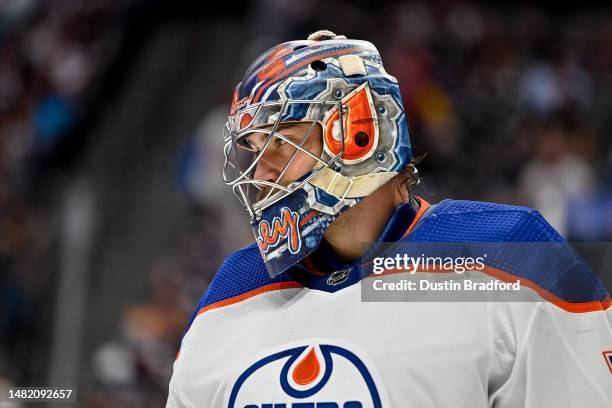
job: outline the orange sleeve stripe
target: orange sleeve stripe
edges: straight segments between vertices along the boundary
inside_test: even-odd
[[[201,308],[197,313],[196,317],[210,310],[219,308],[223,307],[240,302],[263,293],[279,290],[285,289],[296,288],[302,288],[303,286],[297,282],[280,282],[267,285],[245,293],[223,300],[210,304]]]
[[[513,283],[519,280],[521,281],[521,286],[525,286],[533,290],[541,296],[542,298],[566,311],[574,313],[580,313],[596,311],[604,311],[612,306],[612,301],[608,295],[604,301],[578,302],[568,302],[558,297],[540,286],[536,283],[526,278],[517,276],[502,270],[486,265],[482,272],[499,280],[504,282]],[[370,274],[368,278],[406,272],[405,270],[391,269],[379,274]],[[454,273],[452,271],[433,268],[425,271],[417,271],[417,273]]]

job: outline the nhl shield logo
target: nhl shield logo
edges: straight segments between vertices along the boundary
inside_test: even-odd
[[[371,365],[366,363],[363,358],[357,355],[353,346],[333,344],[329,342],[309,342],[298,345],[288,346],[265,355],[241,370],[230,384],[226,401],[228,408],[380,408],[384,406],[385,397],[381,387],[381,383]]]
[[[351,269],[343,269],[345,270],[334,271],[334,272],[330,274],[329,278],[327,280],[327,284],[332,286],[341,284],[347,280],[351,271]]]

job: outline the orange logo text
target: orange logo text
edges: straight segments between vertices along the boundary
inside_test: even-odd
[[[297,253],[301,247],[301,238],[299,232],[299,216],[297,212],[294,212],[285,207],[281,208],[281,216],[273,219],[271,224],[264,220],[259,224],[259,228],[257,241],[259,246],[264,253],[268,253],[269,249],[278,246],[282,239],[286,239],[289,251],[293,254]]]

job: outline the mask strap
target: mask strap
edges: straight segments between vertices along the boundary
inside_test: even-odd
[[[396,172],[383,172],[351,177],[347,177],[329,168],[324,168],[308,181],[309,183],[340,199],[349,198],[356,198],[368,196],[399,173]]]

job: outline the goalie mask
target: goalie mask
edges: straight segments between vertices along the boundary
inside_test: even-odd
[[[249,68],[243,79],[236,87],[224,135],[225,147],[224,181],[231,187],[248,212],[259,249],[271,277],[278,275],[312,253],[319,245],[327,228],[339,215],[384,184],[406,167],[412,157],[408,130],[397,80],[385,72],[378,50],[370,42],[341,39],[294,41],[281,44],[262,54]],[[279,140],[290,145],[294,150],[274,180],[255,179],[255,170],[271,144]],[[316,163],[310,170],[295,180],[284,181],[284,177],[300,152]],[[304,134],[295,140],[279,133],[280,126],[304,121]],[[320,152],[309,151],[305,142],[320,129],[322,148]],[[260,149],[250,149],[249,135],[264,136]]]

